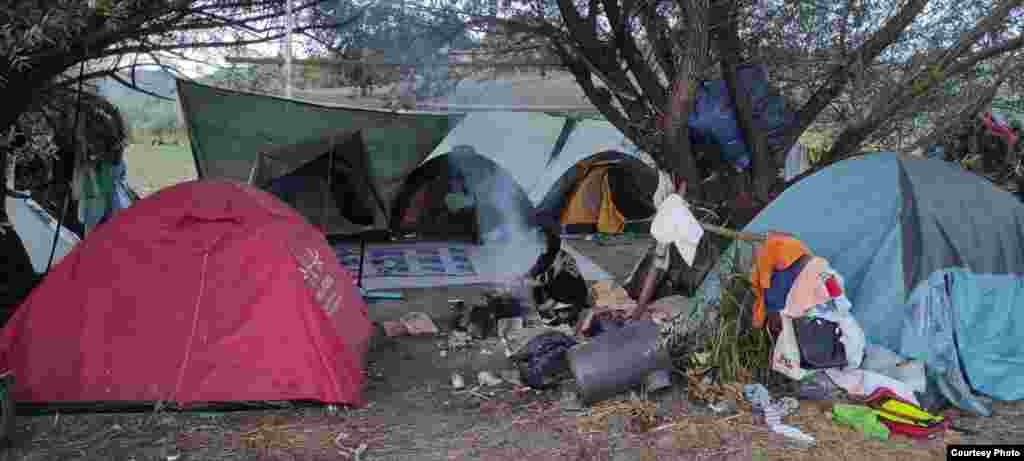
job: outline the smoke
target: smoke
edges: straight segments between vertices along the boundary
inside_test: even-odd
[[[479,219],[481,236],[487,245],[491,263],[499,265],[497,273],[506,274],[511,277],[526,274],[545,250],[545,240],[533,222],[533,208],[525,193],[512,177],[500,170],[496,169],[487,174],[478,184],[477,193]]]

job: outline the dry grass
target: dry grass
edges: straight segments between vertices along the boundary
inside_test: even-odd
[[[945,459],[945,445],[961,442],[959,433],[948,431],[943,438],[919,442],[896,434],[886,441],[869,440],[854,429],[839,425],[830,419],[832,403],[802,401],[799,413],[784,418],[785,423],[799,428],[816,439],[816,444],[809,448],[797,446],[762,424],[756,424],[749,405],[741,400],[737,413],[730,416],[676,415],[656,427],[650,427],[654,421],[653,414],[642,425],[646,427],[642,436],[646,438],[645,458],[650,460],[673,459],[678,456],[706,459],[733,459],[741,456],[748,444],[752,459],[770,461],[831,460],[840,461],[862,460],[869,456],[878,459],[911,459],[916,460]],[[639,400],[607,402],[593,408],[590,413],[578,418],[577,425],[581,433],[599,433],[608,430],[608,421],[614,416],[626,417],[631,423],[630,428],[640,425],[637,420],[648,418],[646,410],[652,404]],[[723,394],[735,393],[738,386],[732,385],[718,391]]]
[[[128,183],[140,196],[144,197],[165,187],[186,181],[196,179],[197,175],[191,151],[186,141],[177,145],[166,145],[152,146],[148,139],[140,136],[127,150],[125,155],[128,168]]]
[[[577,429],[581,434],[596,433],[604,433],[608,431],[608,423],[610,418],[617,415],[626,417],[629,424],[629,429],[638,432],[646,432],[654,428],[657,424],[656,411],[656,404],[648,400],[638,399],[616,400],[602,402],[592,407],[588,413],[577,418]]]

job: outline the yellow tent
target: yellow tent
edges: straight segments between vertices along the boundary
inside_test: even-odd
[[[605,161],[593,162],[585,159],[579,166],[584,172],[582,179],[578,181],[569,198],[567,206],[563,209],[560,218],[560,223],[563,227],[570,225],[595,225],[598,233],[620,233],[624,230],[626,219],[614,203],[608,177],[608,171],[615,161]]]

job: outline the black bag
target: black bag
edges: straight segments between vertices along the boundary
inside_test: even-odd
[[[820,318],[810,318],[804,317],[793,320],[794,331],[801,358],[800,367],[807,370],[819,369],[842,368],[848,365],[845,348],[840,340],[841,332],[838,323]]]

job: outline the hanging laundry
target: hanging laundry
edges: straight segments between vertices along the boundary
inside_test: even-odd
[[[129,207],[133,202],[129,189],[127,178],[127,167],[123,157],[112,163],[111,172],[114,182],[114,188],[111,207],[115,211],[124,209]]]
[[[75,171],[72,183],[72,196],[78,203],[78,218],[84,227],[84,233],[89,234],[102,221],[107,209],[107,198],[103,196],[97,179],[95,163],[90,161],[85,161]]]
[[[753,309],[753,327],[758,328],[763,328],[766,314],[764,290],[771,287],[771,278],[774,270],[784,270],[794,264],[800,257],[811,254],[810,249],[799,240],[789,235],[778,232],[769,232],[766,240],[756,249],[755,260],[751,279],[756,298]]]
[[[692,267],[696,256],[697,249],[703,235],[704,231],[700,223],[691,212],[688,205],[679,194],[671,194],[660,205],[651,226],[651,234],[659,243],[674,243],[685,262]]]

